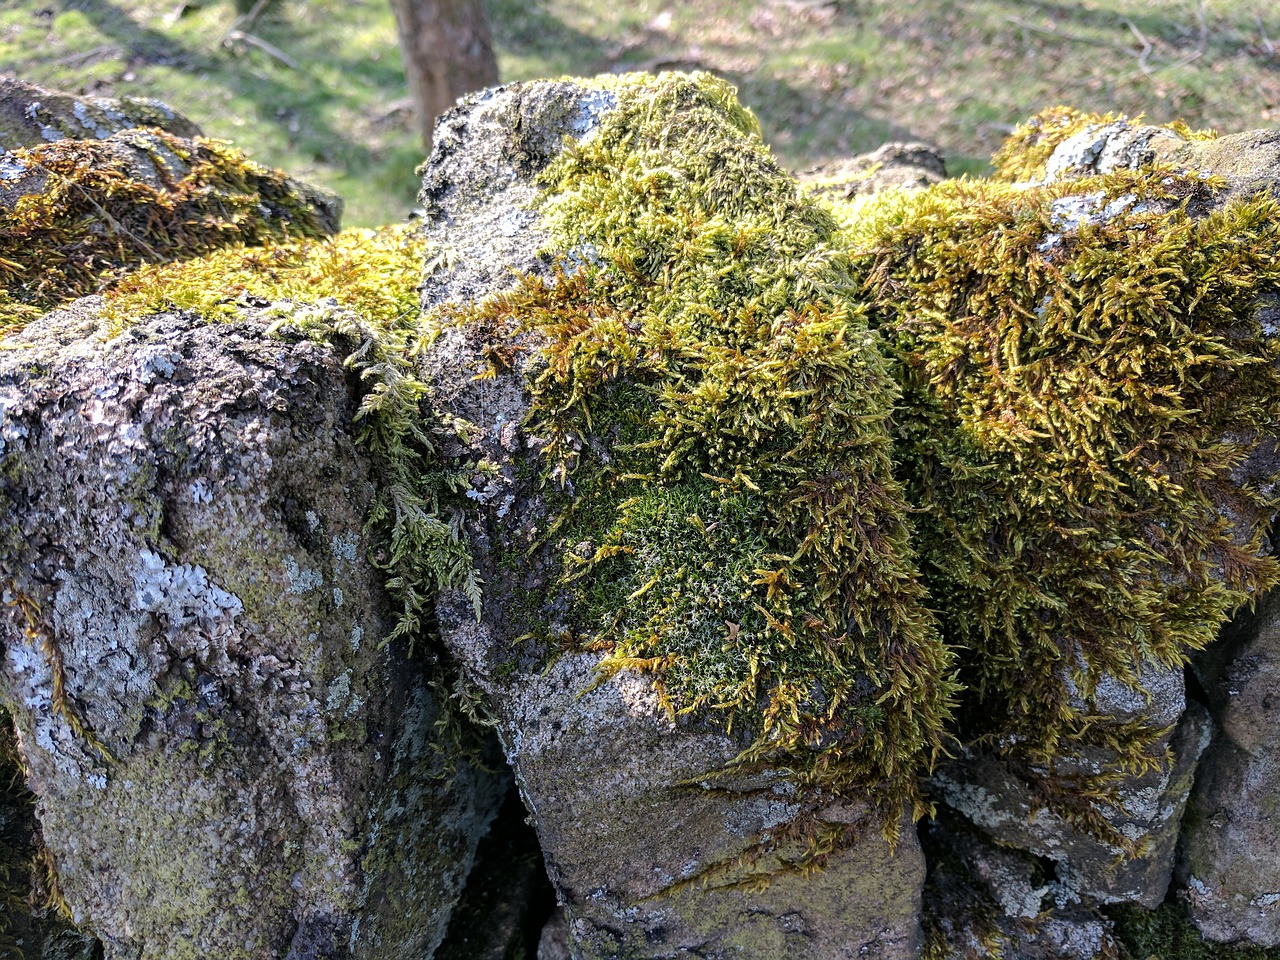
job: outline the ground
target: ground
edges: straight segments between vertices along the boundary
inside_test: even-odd
[[[1280,117],[1280,8],[1263,0],[1064,0],[1060,2],[915,0],[710,0],[686,5],[645,0],[627,5],[594,0],[489,0],[503,80],[636,69],[701,68],[721,74],[737,85],[779,158],[794,170],[904,136],[942,145],[953,172],[983,173],[989,156],[1015,124],[1054,102],[1102,112],[1117,110],[1230,131],[1273,125]],[[217,136],[232,139],[257,159],[334,189],[347,199],[349,225],[373,225],[398,220],[414,206],[415,166],[421,161],[399,60],[392,14],[386,0],[287,0],[236,33],[231,0],[8,0],[0,9],[0,73],[74,91],[147,94],[167,99]]]

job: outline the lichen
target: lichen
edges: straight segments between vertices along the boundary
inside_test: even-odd
[[[553,536],[562,569],[558,589],[572,597],[572,621],[557,640],[605,649],[604,671],[633,668],[649,672],[672,714],[706,713],[750,736],[740,762],[783,766],[819,794],[858,797],[896,824],[904,801],[917,802],[916,774],[941,747],[949,712],[951,656],[937,640],[915,569],[902,491],[891,475],[887,421],[898,395],[875,332],[869,329],[831,215],[801,193],[759,141],[757,125],[726,83],[705,75],[600,79],[618,103],[587,142],[568,146],[542,175],[542,209],[561,263],[553,281],[527,277],[515,290],[468,307],[446,310],[430,322],[516,333],[491,345],[489,360],[500,369],[532,334],[546,343],[527,429],[548,442],[540,461],[542,480],[558,504]]]
[[[1131,118],[1119,113],[1100,114],[1083,112],[1070,107],[1058,106],[1040,112],[1024,123],[1017,126],[992,159],[996,179],[1022,183],[1037,181],[1044,176],[1046,163],[1056,148],[1074,136],[1091,127],[1097,128],[1116,123],[1138,126],[1143,121],[1141,116]],[[1179,120],[1164,125],[1164,128],[1189,140],[1213,139],[1218,134],[1211,130],[1193,130]]]

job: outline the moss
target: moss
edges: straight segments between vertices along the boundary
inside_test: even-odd
[[[1131,118],[1119,113],[1097,114],[1085,113],[1070,107],[1059,106],[1044,110],[1026,122],[1017,126],[992,159],[996,179],[1022,183],[1037,181],[1044,177],[1046,163],[1056,148],[1069,139],[1091,127],[1095,128],[1114,123],[1124,123],[1136,126],[1141,125],[1142,117]],[[1193,130],[1178,120],[1162,127],[1191,140],[1213,139],[1217,134],[1210,130]]]
[[[1137,907],[1119,907],[1112,910],[1116,933],[1124,947],[1123,960],[1280,960],[1280,947],[1243,946],[1214,943],[1203,939],[1180,906],[1172,902],[1167,902],[1154,910],[1147,911]]]
[[[895,824],[903,801],[917,801],[916,774],[940,748],[949,711],[951,661],[934,632],[915,569],[901,489],[891,476],[887,420],[898,395],[878,340],[855,301],[857,288],[830,215],[800,192],[759,141],[757,125],[727,84],[705,75],[596,80],[617,95],[618,105],[587,143],[570,147],[542,173],[542,208],[563,259],[554,283],[530,277],[514,291],[435,319],[495,330],[536,331],[545,342],[545,370],[534,384],[530,431],[548,440],[541,469],[549,489],[564,489],[555,536],[562,569],[559,587],[573,598],[572,636],[606,650],[605,671],[634,667],[651,673],[672,714],[708,712],[752,742],[740,760],[784,766],[810,788],[868,801]],[[502,343],[490,352],[495,368],[511,362]]]
[[[0,327],[14,327],[60,302],[99,290],[111,277],[142,262],[193,256],[232,244],[257,244],[265,241],[322,236],[331,231],[320,211],[283,174],[259,166],[225,143],[197,138],[189,141],[158,131],[129,133],[107,140],[63,140],[6,154],[8,179],[18,178],[0,241]]]
[[[272,304],[273,332],[299,334],[330,344],[345,343],[351,350],[347,363],[366,385],[357,418],[360,442],[372,457],[380,488],[369,511],[368,524],[381,538],[373,559],[387,572],[386,584],[401,613],[391,637],[420,635],[434,591],[442,585],[463,585],[478,606],[480,592],[458,521],[441,504],[464,489],[467,465],[445,466],[435,458],[433,435],[443,429],[423,414],[426,385],[415,375],[410,350],[418,335],[419,308],[416,287],[429,250],[419,231],[409,226],[391,226],[378,231],[350,230],[328,239],[289,243],[268,243],[260,248],[232,247],[184,262],[145,266],[107,289],[104,310],[108,334],[120,334],[135,318],[167,310],[190,310],[212,321],[238,319],[245,304]],[[249,582],[245,600],[251,603],[255,588]]]
[[[1257,440],[1280,423],[1280,383],[1275,365],[1280,346],[1254,315],[1258,294],[1280,282],[1280,207],[1268,196],[1232,201],[1208,214],[1217,183],[1155,167],[1027,189],[996,183],[948,182],[926,191],[884,195],[849,210],[847,238],[873,321],[892,342],[904,391],[894,460],[914,506],[922,568],[948,646],[960,653],[966,690],[963,735],[1039,770],[1040,799],[1085,828],[1121,845],[1098,806],[1125,776],[1163,763],[1156,729],[1112,717],[1090,701],[1104,672],[1140,689],[1137,667],[1147,661],[1174,667],[1213,640],[1228,615],[1278,581],[1265,532],[1272,501],[1232,477]],[[1091,746],[1107,748],[1117,760],[1095,778],[1058,776],[1056,761]]]

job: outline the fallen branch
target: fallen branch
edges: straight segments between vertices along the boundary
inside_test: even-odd
[[[292,69],[301,71],[301,66],[283,51],[264,40],[254,35],[238,29],[230,29],[223,39],[223,45],[228,47],[237,42],[242,42],[258,49]],[[262,0],[258,0],[261,6]]]

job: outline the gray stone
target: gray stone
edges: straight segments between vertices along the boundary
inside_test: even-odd
[[[401,645],[383,646],[391,616],[363,525],[375,478],[353,438],[354,395],[341,355],[324,345],[267,338],[264,319],[247,310],[241,323],[213,325],[180,313],[141,318],[118,339],[102,342],[96,302],[89,298],[32,325],[0,353],[0,698],[15,718],[43,833],[71,917],[103,940],[107,960],[428,957],[438,942],[498,796],[494,778],[436,743],[441,707],[421,661],[409,662]]]
[[[1046,180],[1102,175],[1120,169],[1134,169],[1168,158],[1187,145],[1187,139],[1164,127],[1135,124],[1121,120],[1110,123],[1091,125],[1068,139],[1057,147],[1045,164]]]
[[[14,79],[0,77],[0,153],[63,139],[105,139],[118,131],[136,128],[158,128],[180,137],[189,138],[202,135],[200,128],[187,118],[159,100],[126,96],[119,99],[99,97],[80,97],[46,89]]]
[[[1060,815],[1037,804],[1034,776],[1049,776],[1047,771],[1030,768],[1031,779],[1016,766],[1001,758],[965,747],[958,758],[941,765],[932,781],[941,799],[1002,843],[1055,861],[1062,881],[1082,896],[1099,903],[1136,903],[1152,909],[1163,901],[1173,870],[1179,827],[1198,761],[1208,742],[1212,727],[1205,709],[1194,703],[1184,707],[1182,671],[1150,668],[1141,675],[1151,699],[1111,678],[1104,678],[1095,691],[1094,709],[1124,721],[1140,720],[1170,731],[1151,747],[1153,756],[1167,750],[1170,760],[1145,775],[1129,777],[1119,787],[1116,804],[1101,807],[1108,826],[1140,848],[1136,856],[1127,856],[1120,847],[1079,830]],[[1058,760],[1054,775],[1088,777],[1104,772],[1115,756],[1095,747]]]
[[[463,590],[442,591],[436,611],[444,641],[496,725],[539,836],[547,867],[565,912],[568,950],[578,960],[630,957],[778,958],[915,957],[920,947],[919,907],[924,865],[913,827],[906,820],[895,850],[868,823],[859,842],[830,856],[826,871],[806,877],[783,866],[802,846],[788,842],[770,851],[767,839],[787,828],[802,811],[785,771],[718,776],[748,744],[705,716],[669,717],[648,677],[628,669],[602,676],[603,653],[586,650],[555,652],[529,635],[532,624],[520,598],[554,580],[556,568],[539,532],[548,521],[548,507],[534,480],[540,439],[525,432],[530,380],[539,370],[538,350],[515,350],[510,367],[484,378],[486,348],[513,332],[451,327],[422,356],[424,379],[434,384],[434,404],[446,418],[469,424],[450,456],[493,466],[473,479],[467,527],[485,594],[481,619]],[[586,139],[612,97],[568,82],[542,82],[504,88],[467,100],[438,126],[436,151],[425,172],[423,198],[432,237],[455,253],[431,264],[423,290],[424,306],[473,300],[511,287],[514,271],[539,271],[548,237],[531,206],[537,192],[532,180],[568,138]],[[867,810],[842,808],[822,812],[833,821],[858,823]]]
[[[28,789],[10,718],[7,712],[0,708],[0,956],[17,960],[94,960],[98,946],[94,938],[71,927],[50,900],[42,863],[47,863],[34,813],[34,798]]]
[[[1201,674],[1218,722],[1218,732],[1199,771],[1182,836],[1178,874],[1190,916],[1206,939],[1280,947],[1280,594],[1273,592],[1259,604],[1256,618],[1248,618],[1253,628],[1201,661]]]
[[[891,142],[869,153],[814,168],[801,174],[798,180],[814,195],[849,200],[856,196],[869,195],[888,189],[913,189],[927,187],[946,179],[947,175],[942,155],[936,147],[916,142]]]
[[[928,923],[935,931],[935,960],[956,960],[992,956],[1008,960],[1087,960],[1116,955],[1117,947],[1110,920],[1081,901],[1074,887],[1028,854],[999,846],[945,810],[925,831],[925,848],[931,867],[925,890],[925,910]]]

